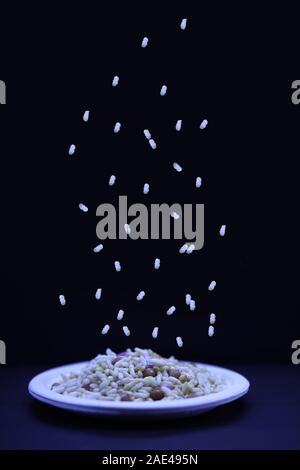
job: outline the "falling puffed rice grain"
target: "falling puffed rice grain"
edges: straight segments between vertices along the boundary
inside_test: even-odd
[[[143,188],[143,192],[144,194],[148,194],[149,192],[149,184],[147,183],[145,183]]]
[[[175,312],[176,308],[175,306],[171,306],[167,311],[167,313],[166,311],[167,315],[171,315]]]
[[[151,138],[151,134],[149,130],[148,129],[144,129],[143,134],[144,132],[144,137],[145,135],[146,139],[150,140]]]
[[[187,21],[187,19],[185,18],[183,19],[182,20],[180,26],[181,29],[184,30],[186,29]]]
[[[181,337],[176,337],[176,341],[179,348],[180,346],[180,349],[183,345],[183,341]]]
[[[210,324],[214,324],[216,320],[216,315],[213,313],[211,313],[210,316]]]
[[[225,234],[226,230],[226,225],[222,225],[219,232],[220,236],[222,236],[222,238]]]
[[[161,88],[160,92],[160,96],[165,96],[167,91],[167,86],[165,85],[164,84]]]
[[[190,305],[190,303],[192,299],[190,294],[186,294],[185,299],[186,305]]]
[[[158,258],[156,258],[154,262],[154,267],[157,271],[160,267],[160,259]]]
[[[142,48],[146,48],[148,44],[149,40],[148,37],[144,37],[142,41],[141,46]]]
[[[90,112],[89,110],[86,110],[83,115],[83,121],[86,122],[89,120],[89,116]]]
[[[149,144],[152,149],[156,149],[157,147],[156,142],[152,139],[150,139],[149,142]]]
[[[200,125],[200,129],[205,129],[208,124],[208,120],[204,119],[201,123]]]
[[[158,327],[154,327],[154,328],[152,332],[152,336],[154,339],[157,338],[158,334]]]
[[[191,311],[194,311],[196,307],[196,306],[195,302],[192,298],[189,305]]]
[[[186,252],[189,246],[188,244],[184,244],[179,250],[179,253],[182,254]]]
[[[140,291],[136,298],[139,302],[140,301],[144,298],[145,294],[145,293],[144,291]]]
[[[117,86],[119,82],[119,78],[118,76],[114,76],[112,83],[112,86],[115,87]]]
[[[66,301],[65,296],[61,294],[60,296],[59,294],[59,301],[62,306],[66,305]]]
[[[202,179],[201,177],[197,177],[196,180],[196,188],[200,188],[202,184]]]
[[[96,300],[100,300],[102,293],[102,289],[100,288],[99,287],[96,291],[95,296]]]
[[[111,175],[109,179],[109,186],[113,186],[114,185],[116,180],[116,176],[115,175]]]
[[[84,212],[88,212],[88,207],[82,203],[79,204],[79,209]]]
[[[209,326],[208,330],[208,334],[211,338],[214,334],[214,327],[213,326]]]
[[[72,145],[70,145],[68,153],[70,154],[68,155],[73,155],[75,153],[76,147],[73,143]]]
[[[171,217],[175,219],[176,220],[178,220],[180,218],[179,214],[174,211],[171,213]]]
[[[107,334],[110,328],[110,327],[107,323],[103,328],[101,332],[103,336],[104,335]]]
[[[96,248],[95,246],[93,250],[96,254],[97,253],[103,250],[103,246],[104,245],[101,244],[97,245]]]
[[[124,229],[126,234],[129,235],[131,233],[131,229],[129,225],[130,224],[125,223],[127,224],[124,224]]]
[[[114,133],[118,133],[119,132],[121,128],[121,124],[120,122],[116,122],[114,128]]]
[[[212,281],[209,285],[208,290],[210,291],[214,290],[214,289],[216,286],[216,281]]]
[[[182,126],[182,120],[177,120],[175,127],[176,131],[180,131]]]
[[[186,252],[187,254],[191,254],[195,249],[195,245],[194,244],[190,244],[187,249]]]
[[[117,316],[117,320],[122,320],[124,316],[124,310],[120,309],[118,312]]]
[[[128,327],[127,326],[123,326],[123,331],[126,336],[130,336],[130,331]]]
[[[121,271],[121,265],[119,261],[115,261],[114,263],[115,269],[118,273],[119,272]]]
[[[173,163],[173,167],[177,172],[181,172],[182,171],[182,167],[177,163],[175,162]]]

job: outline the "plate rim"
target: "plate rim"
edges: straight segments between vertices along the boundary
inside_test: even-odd
[[[209,408],[213,408],[236,400],[248,393],[250,386],[249,380],[241,374],[231,369],[214,365],[192,361],[197,365],[212,371],[223,374],[228,379],[235,379],[232,385],[222,391],[199,397],[195,397],[187,399],[177,400],[149,402],[133,402],[107,401],[61,395],[47,388],[43,382],[47,381],[49,384],[55,381],[55,377],[59,377],[64,372],[73,370],[75,372],[91,361],[80,361],[82,362],[73,363],[48,369],[34,376],[30,381],[28,385],[28,390],[31,396],[40,401],[56,407],[70,410],[103,414],[108,413],[128,413],[137,414],[142,412],[147,414],[152,413],[166,413],[202,410]]]

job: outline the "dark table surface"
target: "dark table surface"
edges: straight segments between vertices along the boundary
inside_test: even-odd
[[[0,409],[1,428],[0,433],[0,448],[7,450],[17,449],[98,450],[170,450],[233,449],[300,449],[300,366],[272,364],[248,365],[231,365],[231,367],[244,374],[251,381],[251,388],[247,396],[233,403],[223,406],[205,414],[192,418],[168,421],[160,421],[139,423],[111,421],[77,415],[42,404],[30,397],[27,391],[28,381],[37,373],[43,371],[43,367],[20,367],[1,366]]]

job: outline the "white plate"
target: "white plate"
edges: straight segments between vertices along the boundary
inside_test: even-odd
[[[250,385],[247,379],[238,373],[231,370],[215,366],[204,364],[197,364],[225,378],[227,384],[224,390],[216,393],[205,396],[192,398],[166,401],[146,402],[114,402],[72,397],[59,394],[51,390],[52,384],[58,381],[62,374],[66,374],[71,371],[77,372],[86,365],[86,362],[67,365],[48,370],[36,376],[30,381],[28,389],[31,395],[38,400],[53,406],[80,413],[96,415],[104,415],[117,417],[144,418],[173,417],[196,415],[210,410],[218,406],[234,401],[247,393]]]

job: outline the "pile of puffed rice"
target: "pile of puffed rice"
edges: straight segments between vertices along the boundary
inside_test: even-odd
[[[63,375],[60,381],[52,384],[51,390],[60,394],[81,398],[86,398],[98,400],[125,401],[149,401],[182,399],[203,396],[221,391],[226,385],[225,380],[205,368],[193,363],[178,361],[174,357],[164,358],[149,349],[141,349],[136,347],[133,352],[130,348],[118,354],[109,349],[106,350],[106,354],[99,355],[90,362],[78,373],[71,372],[67,375]]]

